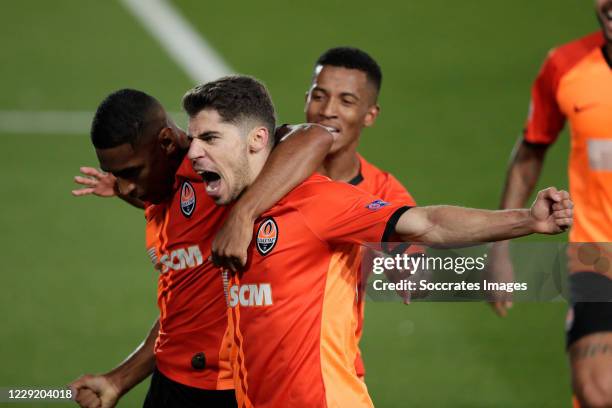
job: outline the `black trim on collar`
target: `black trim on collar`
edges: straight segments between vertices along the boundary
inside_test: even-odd
[[[356,176],[352,179],[348,181],[348,183],[354,186],[358,185],[360,183],[364,180],[364,178],[360,170],[357,176]]]

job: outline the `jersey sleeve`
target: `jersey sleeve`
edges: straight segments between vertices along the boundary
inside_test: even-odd
[[[395,225],[402,214],[412,206],[404,202],[387,202],[346,183],[335,182],[320,183],[308,191],[309,199],[304,199],[298,209],[308,226],[320,239],[329,243],[350,243],[359,244],[371,242],[384,242],[395,233]]]
[[[552,50],[548,55],[531,89],[531,98],[528,116],[524,131],[524,141],[534,144],[538,144],[549,145],[555,142],[565,123],[565,117],[558,104],[556,96],[561,70],[556,60],[556,50]]]

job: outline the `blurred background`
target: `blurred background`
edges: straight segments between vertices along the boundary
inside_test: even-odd
[[[173,0],[168,9],[185,19],[171,22],[163,12],[147,25],[135,12],[138,5],[159,12],[160,1],[23,0],[3,2],[0,14],[0,82],[0,192],[3,204],[0,214],[0,246],[3,250],[0,344],[0,386],[61,386],[85,372],[104,372],[120,362],[143,339],[157,315],[155,291],[157,275],[145,253],[143,213],[114,199],[71,197],[72,179],[81,165],[98,165],[87,135],[91,113],[105,95],[121,87],[139,88],[159,98],[169,111],[180,111],[180,99],[185,91],[207,75],[190,72],[185,62],[172,56],[157,38],[160,27],[188,24],[214,50],[228,69],[256,76],[268,85],[278,110],[279,123],[304,121],[303,104],[314,61],[327,48],[339,45],[360,46],[378,60],[383,69],[382,112],[374,128],[366,130],[359,150],[368,160],[395,174],[421,204],[447,203],[490,208],[497,207],[508,156],[526,117],[531,84],[548,49],[598,29],[591,2],[542,0],[392,1],[350,1],[314,0],[298,3],[276,0],[223,2]],[[369,389],[377,407],[570,407],[569,371],[565,357],[563,329],[566,305],[562,303],[516,304],[507,318],[499,319],[486,304],[425,303],[409,305],[369,302],[363,342]],[[567,134],[563,135],[548,156],[541,184],[566,188]],[[148,381],[121,399],[120,407],[141,406]]]

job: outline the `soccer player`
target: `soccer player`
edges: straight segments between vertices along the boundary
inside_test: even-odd
[[[412,208],[402,203],[388,203],[349,184],[334,182],[324,176],[315,174],[295,188],[276,205],[255,221],[255,241],[249,248],[247,270],[234,275],[225,290],[230,308],[230,328],[234,343],[232,358],[239,407],[347,407],[356,408],[373,406],[365,385],[354,372],[357,347],[354,324],[354,296],[359,274],[346,265],[359,262],[359,243],[395,240],[441,244],[508,239],[536,232],[552,234],[561,232],[571,224],[572,204],[567,193],[551,188],[540,192],[531,209],[492,211],[446,206]],[[224,78],[192,89],[183,97],[183,107],[189,116],[189,135],[192,140],[188,155],[196,172],[208,183],[207,192],[219,206],[229,204],[254,180],[265,163],[271,149],[274,118],[272,102],[264,87],[253,79],[235,76]],[[258,100],[240,112],[230,101],[248,98]],[[251,106],[269,106],[262,110]]]
[[[121,365],[105,374],[83,376],[70,385],[78,392],[76,399],[82,407],[113,407],[120,397],[152,373],[152,379],[144,407],[230,407],[236,405],[229,359],[229,344],[225,335],[227,327],[227,313],[221,275],[208,259],[213,236],[226,215],[228,208],[215,206],[208,194],[214,190],[214,182],[204,183],[185,156],[190,143],[184,132],[177,127],[157,100],[141,91],[125,89],[111,94],[98,107],[91,127],[91,138],[102,169],[113,176],[102,176],[102,185],[96,180],[79,180],[89,188],[83,194],[113,195],[113,191],[133,204],[145,206],[147,251],[159,273],[158,292],[159,317],[146,339]],[[298,183],[312,173],[320,163],[332,144],[333,136],[321,126],[313,125],[299,129],[276,149],[257,181],[242,197],[258,213],[273,204]],[[247,99],[229,101],[240,110],[254,101]]]
[[[338,181],[344,181],[386,201],[401,202],[412,206],[416,205],[412,196],[393,175],[381,170],[364,159],[357,151],[363,129],[374,125],[380,111],[378,99],[382,81],[382,74],[379,64],[369,55],[360,49],[348,47],[337,47],[325,51],[315,63],[311,85],[306,95],[306,122],[320,124],[328,127],[336,135],[334,144],[318,172]],[[253,222],[252,217],[246,217],[241,213],[243,206],[239,203],[234,207],[232,220],[229,227],[224,227],[213,242],[213,252],[217,261],[223,266],[225,260],[238,259],[244,264],[246,251],[250,242]],[[358,340],[362,337],[365,300],[365,291],[366,277],[360,281],[355,305],[356,323],[356,332]],[[355,363],[358,376],[365,377],[365,369],[359,349]],[[245,237],[244,241],[236,239],[237,235]],[[243,225],[239,225],[239,220],[244,220]],[[246,234],[240,233],[246,229]],[[358,263],[354,267],[359,268]]]
[[[516,208],[524,205],[537,183],[547,150],[557,139],[566,121],[570,123],[571,147],[569,162],[569,177],[570,191],[575,204],[575,222],[569,235],[570,282],[572,297],[568,320],[567,342],[573,378],[573,387],[579,402],[583,407],[612,407],[612,276],[610,245],[599,245],[592,248],[600,255],[579,257],[580,250],[588,255],[589,249],[578,243],[595,243],[612,242],[612,0],[596,0],[595,7],[601,30],[554,49],[549,53],[532,87],[529,114],[523,135],[519,138],[508,170],[500,208]],[[508,246],[499,244],[496,250],[499,254],[497,260],[490,262],[496,274],[509,276]],[[505,304],[501,302],[496,305],[501,314],[505,314]],[[599,293],[588,295],[595,287]]]

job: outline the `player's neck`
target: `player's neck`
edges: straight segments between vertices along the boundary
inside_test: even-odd
[[[329,155],[324,159],[320,172],[325,175],[336,181],[342,181],[347,182],[355,178],[360,173],[360,161],[356,150],[357,144],[355,144],[346,149],[340,151]]]
[[[262,151],[257,154],[252,154],[247,157],[248,163],[248,185],[251,185],[257,178],[265,166],[265,165],[270,154],[270,152],[266,150],[267,151]]]

